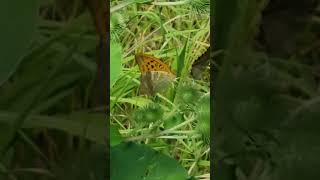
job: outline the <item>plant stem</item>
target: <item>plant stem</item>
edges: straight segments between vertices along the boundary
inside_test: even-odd
[[[134,137],[130,137],[125,140],[126,142],[131,141],[133,141],[140,140],[148,138],[153,138],[168,134],[169,134],[179,128],[185,126],[183,125],[188,125],[186,124],[190,123],[196,119],[194,118],[192,118],[190,119],[167,130],[160,132],[156,134],[136,136]]]
[[[154,5],[161,6],[170,6],[179,5],[188,4],[189,2],[189,0],[185,0],[183,1],[169,2],[155,2],[151,3]]]

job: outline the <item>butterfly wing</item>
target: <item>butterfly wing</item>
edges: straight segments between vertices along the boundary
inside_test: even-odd
[[[135,54],[135,59],[139,66],[140,72],[143,73],[149,71],[161,71],[166,72],[172,74],[174,74],[171,70],[169,66],[164,63],[160,60],[152,56],[144,54],[137,54],[136,56]]]
[[[162,71],[154,71],[150,72],[142,73],[141,78],[140,91],[140,95],[150,95],[152,96],[156,94],[157,93],[162,93],[164,92],[171,86],[175,79],[175,76]]]
[[[141,73],[140,86],[140,95],[154,95],[155,93],[153,88],[152,77],[151,72],[146,72],[142,74]]]
[[[160,92],[160,93],[165,91],[166,90],[171,86],[175,79],[175,76],[171,74],[166,73],[161,71],[154,71],[156,72],[152,72],[152,76],[153,90],[156,92]]]
[[[135,56],[136,62],[138,63],[141,74],[140,94],[143,95],[156,95],[154,94],[158,92],[160,93],[167,89],[171,85],[175,78],[174,74],[168,66],[160,60],[152,56],[143,54],[138,54],[136,55]]]

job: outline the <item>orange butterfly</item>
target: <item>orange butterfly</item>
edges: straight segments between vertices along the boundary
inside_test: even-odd
[[[135,59],[139,67],[141,74],[140,94],[143,95],[155,95],[156,93],[160,93],[165,91],[171,84],[175,79],[175,75],[168,65],[167,65],[160,60],[152,56],[140,53],[135,55]]]

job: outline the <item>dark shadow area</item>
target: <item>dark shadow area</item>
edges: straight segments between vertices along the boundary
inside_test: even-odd
[[[1,45],[0,52],[0,168],[0,179],[25,180],[105,180],[108,173],[107,159],[108,155],[107,127],[108,81],[108,52],[109,48],[107,38],[108,22],[107,2],[100,0],[73,0],[69,1],[57,0],[51,1],[33,0],[17,3],[13,1],[2,2],[0,6]]]
[[[299,1],[279,1],[275,0],[265,1],[255,1],[217,0],[212,7],[213,19],[212,27],[213,33],[212,44],[212,64],[213,70],[211,111],[213,116],[211,120],[212,138],[213,178],[219,180],[225,179],[279,180],[288,179],[292,180],[299,179],[317,179],[320,174],[318,170],[320,163],[318,156],[320,152],[319,129],[320,105],[319,98],[320,92],[319,69],[320,65],[319,36],[319,1],[315,0]],[[222,52],[216,56],[218,51]]]

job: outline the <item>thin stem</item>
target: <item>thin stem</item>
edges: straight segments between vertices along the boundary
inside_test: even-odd
[[[179,5],[188,4],[189,2],[189,0],[185,0],[183,1],[169,2],[155,2],[151,3],[154,5],[161,6],[170,6]]]
[[[121,9],[135,2],[130,1],[132,2],[125,2],[121,4],[119,4],[111,8],[110,9],[110,13],[112,13]]]
[[[167,130],[160,132],[156,134],[147,135],[143,135],[134,137],[130,137],[125,140],[126,142],[131,141],[141,140],[143,139],[150,138],[154,138],[164,135],[169,134],[173,131],[174,131],[179,128],[184,126],[194,121],[195,119],[196,118],[192,118],[188,120]]]

